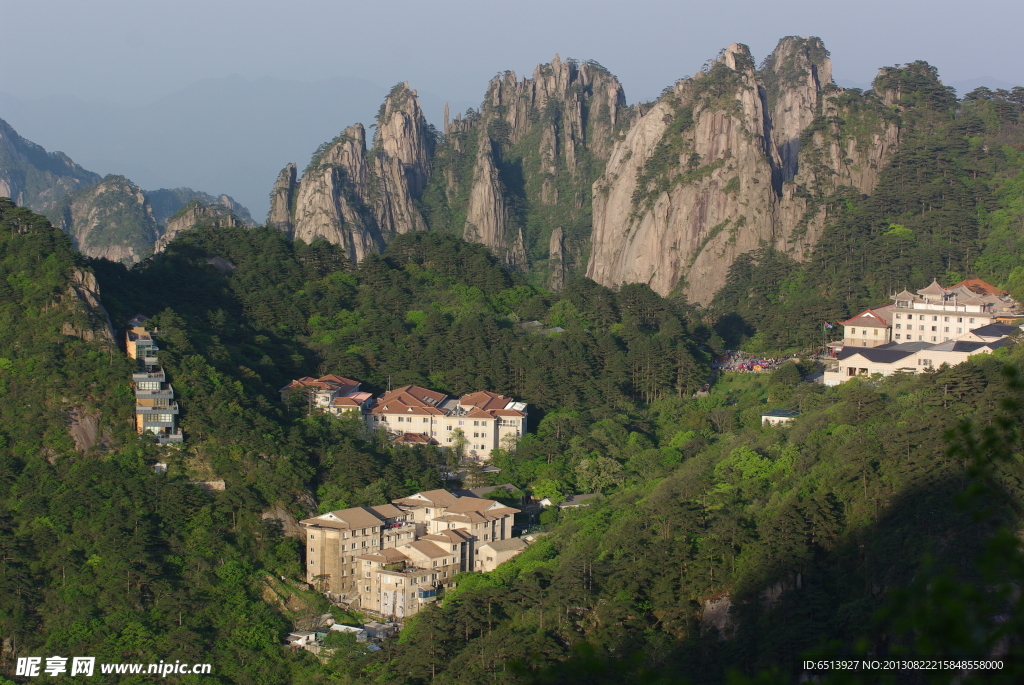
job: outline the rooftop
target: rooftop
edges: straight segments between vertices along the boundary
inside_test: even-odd
[[[760,414],[763,417],[793,418],[800,415],[799,411],[788,409],[773,409]]]
[[[503,551],[520,550],[525,548],[529,545],[521,538],[509,538],[509,539],[487,542],[480,546],[481,548],[488,547],[495,551]]]
[[[600,493],[589,493],[587,494],[569,495],[564,501],[558,504],[558,508],[567,508],[577,506],[582,506],[589,504],[588,500],[598,499],[602,497]]]

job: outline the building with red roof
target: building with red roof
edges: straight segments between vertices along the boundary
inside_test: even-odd
[[[387,392],[368,405],[365,416],[370,429],[382,429],[397,435],[419,434],[432,439],[443,448],[456,447],[458,431],[465,437],[466,455],[479,461],[488,458],[491,451],[500,447],[506,436],[519,437],[526,432],[527,405],[512,398],[484,390],[465,395],[458,399],[414,385],[407,385]],[[405,439],[406,444],[413,444]]]

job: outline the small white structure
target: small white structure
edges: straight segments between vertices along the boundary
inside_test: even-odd
[[[790,423],[801,413],[797,411],[786,409],[773,409],[761,414],[762,425],[770,425],[774,426],[783,425]]]
[[[527,542],[520,538],[507,539],[489,542],[479,546],[475,552],[476,558],[474,571],[482,572],[488,572],[493,570],[499,565],[519,554],[527,547]]]

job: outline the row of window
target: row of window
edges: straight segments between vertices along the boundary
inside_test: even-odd
[[[950,322],[953,317],[945,316],[943,318],[944,322]],[[922,321],[927,319],[926,315],[921,314],[917,317]],[[931,320],[937,322],[940,318],[936,315],[932,315]],[[964,317],[956,317],[957,323],[963,323]],[[907,314],[906,319],[913,319],[915,315],[911,314]],[[896,320],[902,318],[902,314],[898,313],[895,316]],[[973,318],[969,318],[968,322],[973,324],[976,320]]]
[[[938,336],[930,336],[930,342],[938,342]],[[907,334],[905,340],[909,341],[913,340],[913,334]],[[918,341],[925,341],[925,336],[919,334]],[[901,334],[898,333],[894,336],[896,340],[901,340]],[[949,337],[944,337],[943,342],[949,341]]]
[[[376,527],[371,527],[373,528],[353,529],[350,532],[352,537],[374,535],[378,532]],[[347,539],[350,535],[347,533],[342,533],[342,539]],[[309,533],[309,539],[315,539],[314,533]],[[370,529],[370,533],[366,532]]]

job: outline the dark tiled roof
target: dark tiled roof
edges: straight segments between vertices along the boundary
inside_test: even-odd
[[[1006,336],[1021,332],[1021,328],[1015,325],[993,323],[970,331],[979,336],[985,337],[1002,336]]]
[[[787,409],[772,409],[761,414],[762,417],[792,418],[800,415],[799,411]]]
[[[883,348],[869,348],[865,347],[857,348],[850,347],[845,349],[836,355],[837,359],[844,360],[858,354],[871,361],[878,363],[893,363],[909,356],[914,353],[909,350],[899,350]]]

